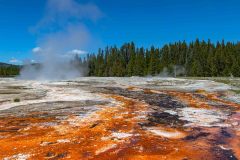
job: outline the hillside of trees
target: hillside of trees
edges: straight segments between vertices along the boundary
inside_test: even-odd
[[[2,77],[6,77],[19,75],[20,70],[20,66],[3,63],[0,63],[0,76]]]
[[[74,66],[81,68],[84,72],[86,71],[85,75],[92,76],[134,76],[182,76],[205,77],[230,77],[228,76],[240,77],[240,43],[224,42],[224,41],[213,43],[210,40],[206,41],[199,41],[198,39],[193,42],[189,43],[182,41],[165,45],[161,48],[157,48],[153,46],[150,48],[136,47],[134,43],[127,43],[119,47],[114,46],[103,49],[99,49],[98,53],[93,53],[82,59],[76,56],[74,62]],[[11,76],[18,75],[21,67],[4,63],[0,63],[0,76]],[[77,57],[77,62],[75,61]]]
[[[201,41],[197,40],[188,44],[184,41],[180,41],[172,44],[165,45],[161,48],[157,48],[153,46],[150,48],[137,48],[133,42],[124,44],[119,48],[115,46],[111,47],[106,47],[104,50],[100,48],[97,54],[90,54],[87,58],[89,71],[88,76],[148,76],[150,75],[155,76],[159,75],[178,76],[193,76],[210,77],[229,76],[240,77],[240,43],[222,42],[213,43],[209,40],[207,41]]]

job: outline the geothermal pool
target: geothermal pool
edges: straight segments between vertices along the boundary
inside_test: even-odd
[[[192,159],[227,160],[240,159],[240,95],[232,91],[240,88],[208,80],[201,80],[170,78],[141,78],[137,77],[125,78],[107,78],[83,77],[77,79],[65,81],[30,81],[7,78],[0,79],[0,159],[6,160],[43,159],[84,159],[105,159],[158,160],[188,160]]]

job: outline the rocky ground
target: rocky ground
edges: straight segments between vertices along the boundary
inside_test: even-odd
[[[240,98],[238,86],[221,80],[213,81],[209,79],[205,80],[151,77],[147,78],[132,77],[128,78],[83,78],[67,81],[28,81],[4,78],[0,79],[0,159],[6,160],[43,159],[55,160],[60,159],[122,159],[141,160],[145,159],[152,160],[166,159],[187,160],[193,159],[220,160],[231,160],[240,159]],[[228,80],[228,82],[240,83],[239,79]]]

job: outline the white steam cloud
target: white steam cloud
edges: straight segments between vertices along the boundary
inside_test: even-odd
[[[184,66],[178,65],[174,65],[172,66],[171,66],[167,68],[168,67],[163,68],[163,69],[158,75],[158,76],[163,77],[173,77],[182,76],[186,74],[186,71]]]
[[[32,49],[33,54],[34,53],[38,53],[41,52],[41,48],[40,47],[36,47]]]
[[[52,80],[63,79],[69,79],[77,77],[82,75],[83,71],[75,64],[77,63],[72,63],[74,55],[83,55],[87,53],[86,51],[89,47],[93,47],[93,45],[98,43],[98,40],[91,33],[88,27],[84,23],[85,21],[89,21],[94,23],[102,17],[103,15],[99,8],[95,5],[91,3],[83,4],[78,3],[76,0],[48,0],[46,5],[44,17],[35,26],[30,29],[37,37],[37,47],[33,48],[32,51],[37,62],[41,63],[37,65],[28,64],[22,69],[21,74],[21,78],[28,79],[48,79]]]
[[[68,54],[73,55],[79,55],[86,54],[88,52],[81,50],[75,49],[73,50],[68,52]]]
[[[12,57],[9,61],[9,63],[16,64],[21,64],[22,62],[22,61],[17,59],[13,57],[13,59]]]

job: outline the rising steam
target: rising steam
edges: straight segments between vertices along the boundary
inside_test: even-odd
[[[37,37],[37,47],[32,50],[34,57],[39,63],[34,65],[27,63],[21,71],[20,77],[24,79],[47,79],[54,80],[65,79],[69,79],[77,77],[82,76],[84,70],[78,66],[73,60],[73,56],[74,58],[77,53],[79,55],[86,54],[86,50],[91,46],[91,47],[98,42],[84,23],[86,21],[95,22],[103,16],[103,15],[97,6],[89,3],[85,4],[81,4],[74,0],[48,0],[46,5],[44,17],[35,26],[30,29]]]

